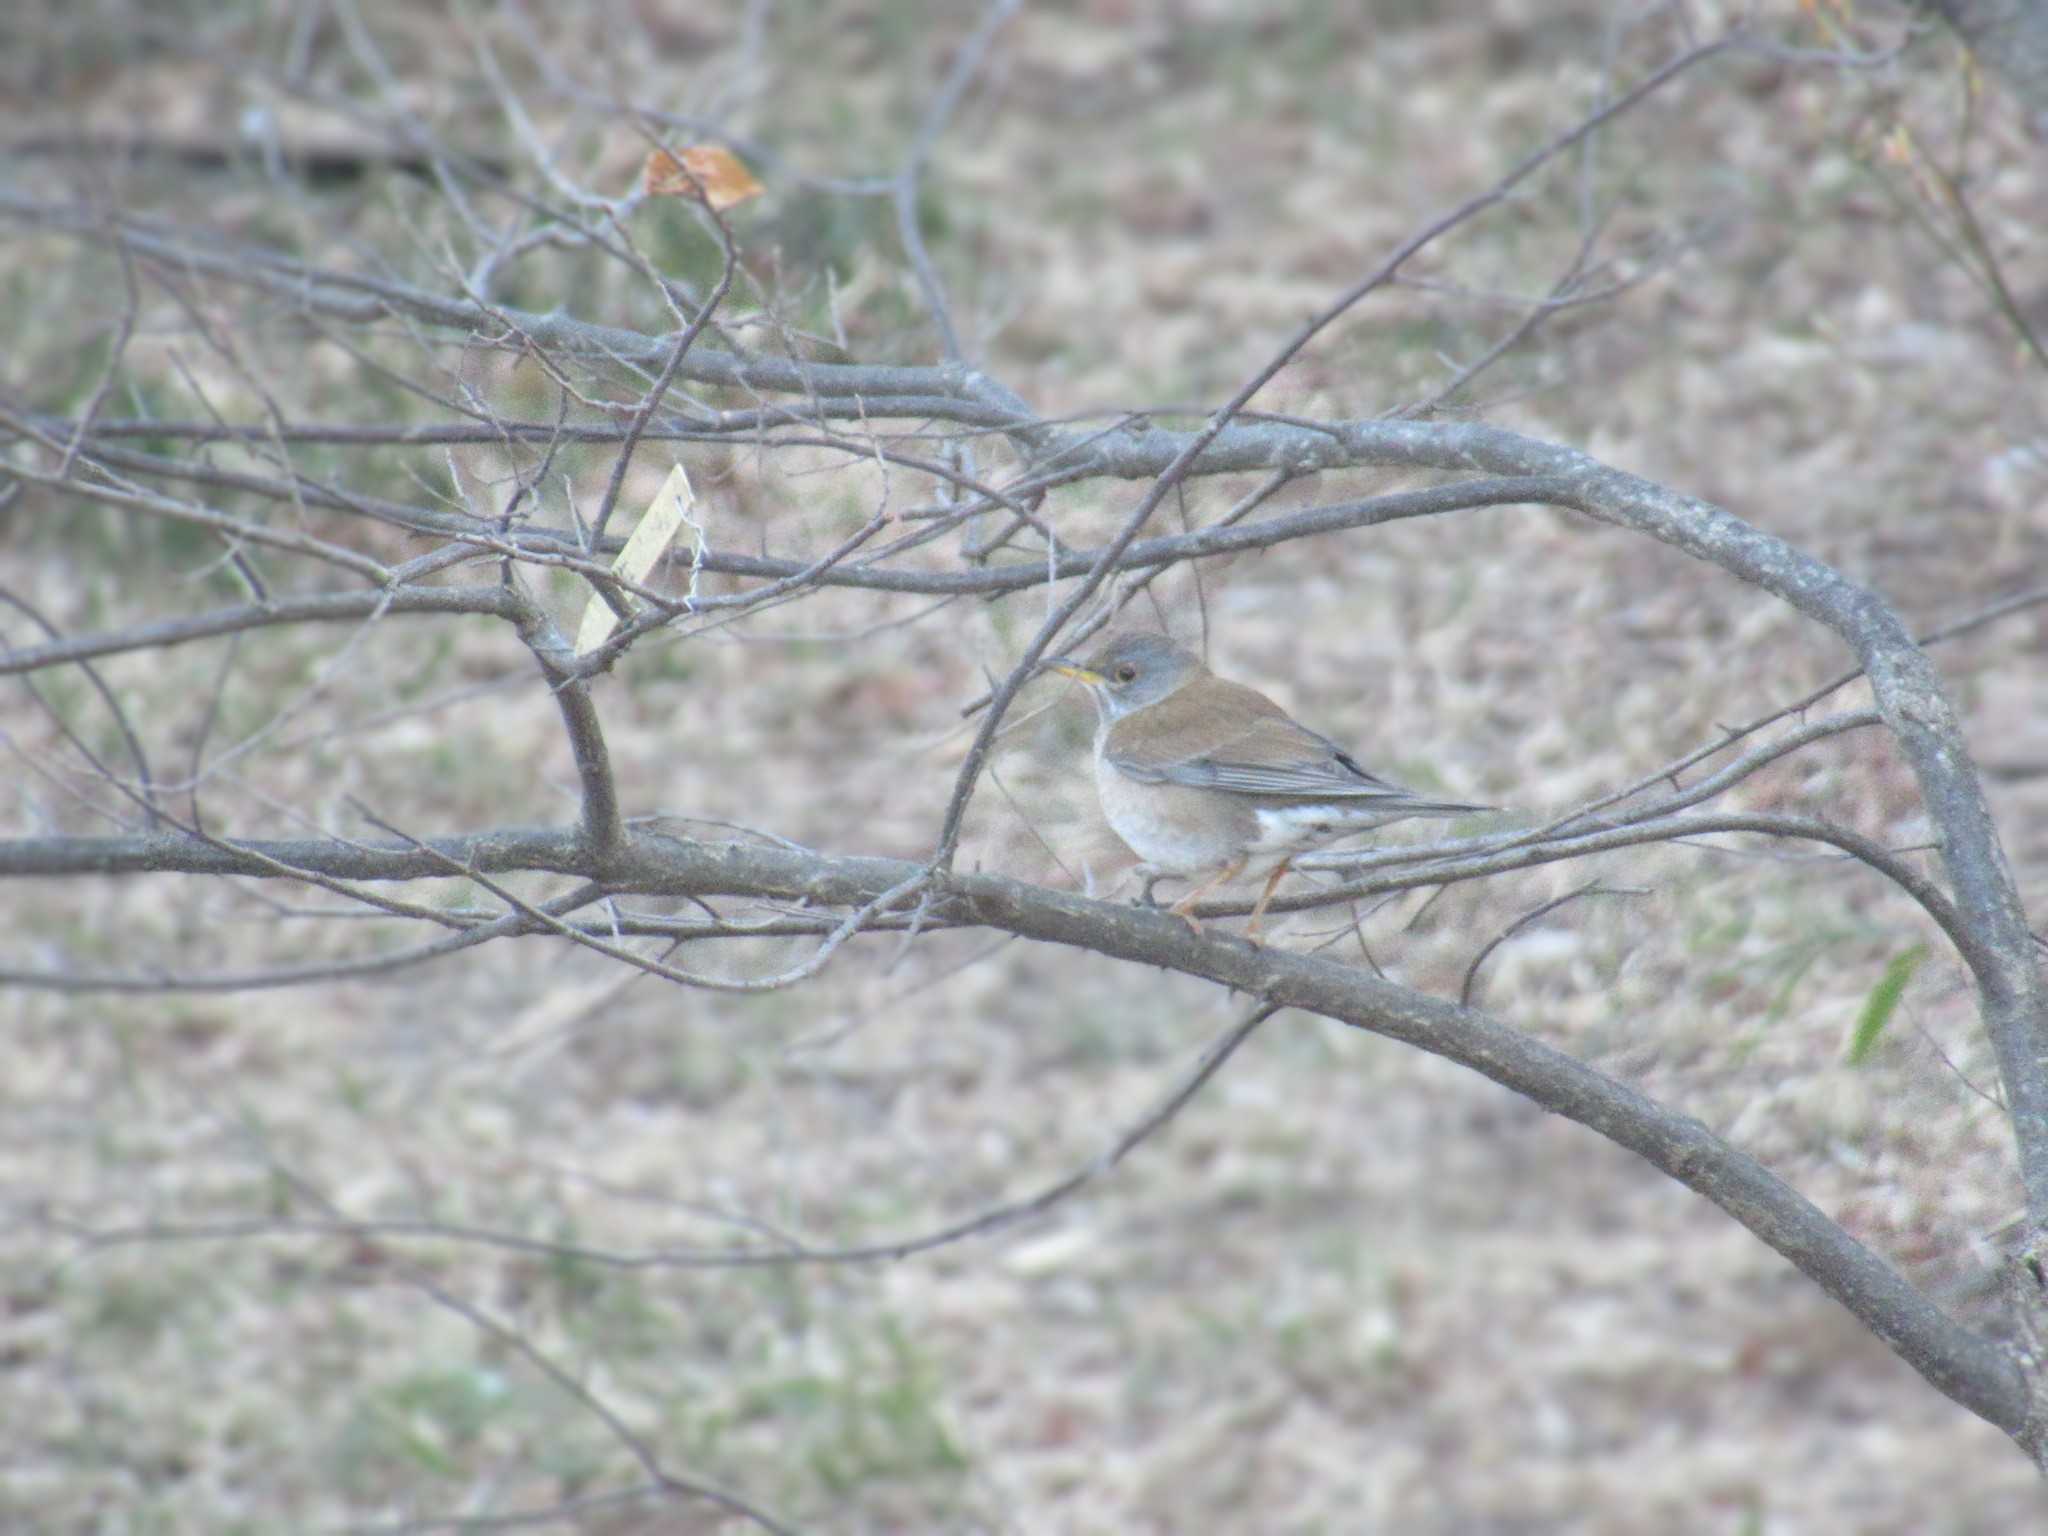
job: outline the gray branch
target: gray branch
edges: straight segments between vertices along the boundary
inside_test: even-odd
[[[919,863],[881,858],[835,858],[796,848],[749,843],[705,843],[629,829],[608,856],[599,857],[576,829],[534,827],[414,843],[359,844],[313,839],[227,845],[166,835],[108,839],[31,839],[0,845],[0,876],[185,872],[275,879],[281,865],[338,880],[404,880],[447,875],[452,867],[488,874],[543,870],[603,880],[611,889],[672,896],[729,896],[853,910],[915,885],[942,922],[984,927],[1194,976],[1246,993],[1266,1006],[1303,1009],[1443,1056],[1615,1141],[1720,1207],[1837,1299],[1940,1391],[2016,1437],[2027,1427],[2030,1399],[2022,1373],[1998,1346],[1956,1323],[1782,1180],[1704,1126],[1481,1011],[1455,1005],[1346,965],[1221,937],[1202,938],[1176,917],[983,874],[931,874]]]

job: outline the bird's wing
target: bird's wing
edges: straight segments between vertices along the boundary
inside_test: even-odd
[[[1140,782],[1176,784],[1265,797],[1381,802],[1408,815],[1455,815],[1483,808],[1459,803],[1432,801],[1367,772],[1336,744],[1298,724],[1262,694],[1240,685],[1222,684],[1232,691],[1225,697],[1210,689],[1198,712],[1181,706],[1184,695],[1175,694],[1143,711],[1142,734],[1113,728],[1104,744],[1104,755],[1117,770]]]

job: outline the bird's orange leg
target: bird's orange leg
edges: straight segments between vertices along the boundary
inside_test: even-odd
[[[1249,858],[1241,858],[1225,866],[1216,874],[1193,888],[1169,909],[1170,914],[1179,917],[1188,922],[1199,936],[1202,931],[1202,923],[1192,916],[1192,909],[1215,890],[1235,879],[1243,870]]]
[[[1260,940],[1263,916],[1280,882],[1290,869],[1290,861],[1283,859],[1270,874],[1252,910],[1246,932],[1247,939],[1256,944]]]

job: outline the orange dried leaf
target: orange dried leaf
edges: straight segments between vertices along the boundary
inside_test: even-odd
[[[739,158],[716,144],[685,147],[678,155],[657,149],[648,154],[643,173],[647,196],[675,196],[706,202],[716,211],[723,211],[761,194],[766,190]]]

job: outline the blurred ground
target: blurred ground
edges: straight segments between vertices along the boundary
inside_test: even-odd
[[[24,1531],[262,1531],[510,1513],[634,1481],[617,1441],[526,1362],[419,1289],[421,1273],[546,1348],[683,1471],[828,1531],[2015,1533],[2048,1517],[2038,1479],[1999,1434],[1941,1398],[1744,1231],[1627,1155],[1437,1060],[1297,1015],[1276,1018],[1163,1136],[1038,1223],[883,1265],[746,1270],[608,1266],[469,1243],[247,1235],[237,1224],[320,1214],[285,1170],[355,1216],[434,1221],[617,1250],[724,1246],[742,1219],[829,1245],[911,1236],[1047,1183],[1098,1154],[1246,1005],[1181,979],[971,933],[853,945],[813,987],[751,998],[665,991],[549,945],[508,948],[379,983],[173,999],[16,993],[0,1048],[5,1523]],[[1479,410],[1718,502],[1883,589],[1917,626],[1956,618],[2039,579],[2048,545],[2038,371],[1878,147],[1897,124],[1969,171],[1974,211],[2038,316],[2044,159],[1995,95],[1965,112],[1955,52],[1937,39],[1871,71],[1727,58],[1677,83],[1577,162],[1363,307],[1257,402],[1295,415],[1368,415],[1425,396],[1557,277],[1587,188],[1641,283],[1555,324],[1477,386]],[[1015,20],[935,157],[927,219],[974,354],[1047,415],[1205,404],[1226,395],[1303,315],[1600,99],[1603,57],[1633,80],[1674,38],[1591,6],[1262,7],[1090,0]],[[1394,905],[1364,926],[1376,963],[1408,983],[1453,993],[1475,948],[1520,913],[1593,877],[1645,893],[1572,905],[1491,958],[1483,1003],[1729,1134],[1945,1301],[1976,1316],[1979,1273],[2019,1196],[1960,968],[1937,948],[1871,1065],[1843,1067],[1842,1039],[1890,959],[1931,934],[1871,876],[1792,850],[1647,852]],[[1397,779],[1536,812],[1627,782],[1835,675],[1842,648],[1721,575],[1581,518],[1513,508],[1299,544],[1159,583],[1165,621]],[[735,821],[835,851],[922,854],[967,738],[956,716],[1043,613],[1043,595],[972,605],[832,593],[683,647],[645,647],[600,696],[630,810]],[[899,0],[742,9],[646,4],[544,17],[557,65],[595,90],[729,121],[785,156],[768,205],[735,221],[760,271],[838,266],[839,319],[855,357],[931,357],[888,225],[800,181],[892,166],[966,27]],[[575,785],[549,701],[502,635],[387,627],[363,637],[296,632],[241,659],[226,738],[310,700],[237,767],[251,815],[333,817],[351,793],[415,832],[567,818]],[[0,890],[14,963],[231,966],[349,952],[359,935],[279,915],[273,893],[151,880]],[[1059,883],[1118,878],[1082,769],[1089,711],[1051,688],[1028,696],[978,807],[967,861]],[[2048,904],[2048,622],[2035,610],[1942,648],[2030,905]],[[49,111],[196,132],[266,89],[231,59],[284,45],[287,18],[223,7],[200,48],[55,46]],[[738,452],[694,459],[719,545],[793,549],[877,490]],[[1866,732],[1755,780],[1741,804],[1814,812],[1901,844],[1924,835],[1905,768]],[[445,129],[511,157],[469,53],[433,15],[407,12],[409,89]],[[0,528],[0,570],[73,628],[99,622],[108,547]],[[642,147],[629,131],[553,107],[533,65],[516,76],[593,182],[620,186]],[[208,693],[221,652],[199,646],[108,667],[166,713]],[[128,192],[260,232],[255,194],[116,174]],[[50,1214],[104,1228],[229,1223],[216,1238],[77,1251]],[[1047,502],[1074,543],[1093,542],[1137,492],[1109,485]],[[561,1528],[600,1533],[725,1527],[655,1505],[593,1508]],[[360,383],[332,349],[308,348],[302,385],[342,420]],[[34,700],[8,692],[0,725],[26,757],[56,749]],[[767,943],[688,962],[753,975],[798,954]],[[371,249],[402,195],[354,192]],[[1201,482],[1187,510],[1214,518],[1245,486]],[[20,264],[9,290],[96,301]],[[611,293],[523,295],[604,320]],[[314,79],[359,92],[354,73],[315,50]],[[1317,943],[1329,917],[1295,919],[1280,942]],[[642,453],[643,499],[669,460]],[[11,835],[39,826],[25,787]]]

